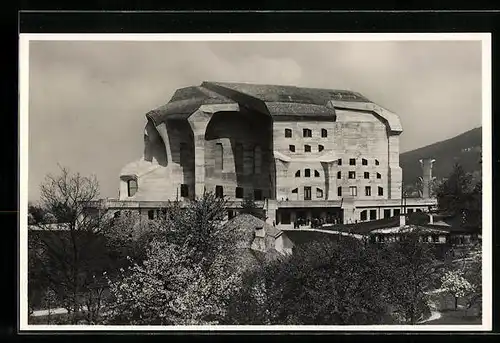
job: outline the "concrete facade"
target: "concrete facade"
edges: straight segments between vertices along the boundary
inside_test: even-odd
[[[121,172],[119,203],[136,203],[141,209],[154,202],[161,204],[171,200],[188,201],[200,196],[206,191],[229,197],[236,211],[243,198],[249,196],[262,203],[270,223],[286,226],[291,225],[300,218],[330,218],[334,216],[345,223],[383,218],[388,215],[397,215],[397,209],[401,208],[402,184],[402,173],[399,163],[399,139],[402,129],[398,116],[354,92],[284,86],[205,82],[199,86],[178,89],[169,103],[146,114],[147,122],[144,135],[144,155],[140,159],[125,166]],[[406,207],[425,211],[436,204],[427,191],[423,199],[407,200]],[[423,177],[428,178],[430,174],[426,171]]]

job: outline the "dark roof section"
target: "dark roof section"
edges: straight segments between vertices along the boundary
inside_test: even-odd
[[[335,120],[335,110],[327,105],[329,101],[371,102],[359,93],[345,90],[334,90],[315,88],[307,88],[292,86],[218,82],[211,82],[205,81],[199,86],[194,86],[178,89],[167,104],[147,113],[146,116],[156,125],[167,119],[186,119],[202,105],[207,104],[217,104],[238,103],[241,107],[275,117],[286,116],[311,116]]]

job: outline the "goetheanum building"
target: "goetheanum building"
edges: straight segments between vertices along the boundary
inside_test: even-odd
[[[402,171],[399,165],[399,139],[403,130],[399,117],[359,94],[350,91],[236,83],[203,82],[201,85],[178,89],[166,105],[146,113],[147,122],[144,133],[144,154],[142,158],[125,166],[121,172],[119,200],[107,200],[110,207],[139,209],[151,217],[171,200],[189,201],[208,191],[230,199],[229,218],[238,211],[244,197],[250,196],[263,208],[270,223],[286,227],[300,219],[320,218],[327,222],[337,221],[347,223],[380,219],[400,214],[402,206]],[[425,189],[422,198],[406,199],[406,209],[426,211],[437,203]],[[431,178],[432,160],[423,160],[424,188],[428,188]]]

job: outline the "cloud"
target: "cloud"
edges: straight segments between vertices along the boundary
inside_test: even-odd
[[[84,174],[94,173],[100,178],[103,196],[117,196],[119,170],[124,164],[137,158],[142,154],[144,113],[167,102],[177,88],[200,84],[204,80],[266,83],[355,90],[400,115],[405,131],[401,138],[402,152],[456,135],[481,124],[481,51],[479,42],[212,42],[97,42],[39,41],[30,43],[30,108],[29,199],[38,198],[38,186],[46,173],[55,171],[58,162]]]

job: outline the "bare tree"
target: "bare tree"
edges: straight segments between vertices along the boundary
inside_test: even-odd
[[[105,269],[106,261],[104,245],[100,233],[109,225],[110,219],[106,210],[98,205],[97,199],[99,195],[99,183],[93,175],[89,177],[70,173],[68,169],[61,167],[60,173],[56,175],[47,175],[41,186],[40,207],[46,213],[50,213],[55,219],[55,223],[49,223],[43,220],[35,222],[34,227],[38,230],[30,230],[29,238],[38,242],[44,261],[38,265],[42,270],[40,274],[46,279],[49,288],[54,291],[61,305],[67,309],[73,324],[78,322],[78,314],[82,310],[84,301],[91,289],[95,293],[95,288],[100,282],[96,281],[96,276],[101,275]],[[95,322],[95,317],[90,320]]]

